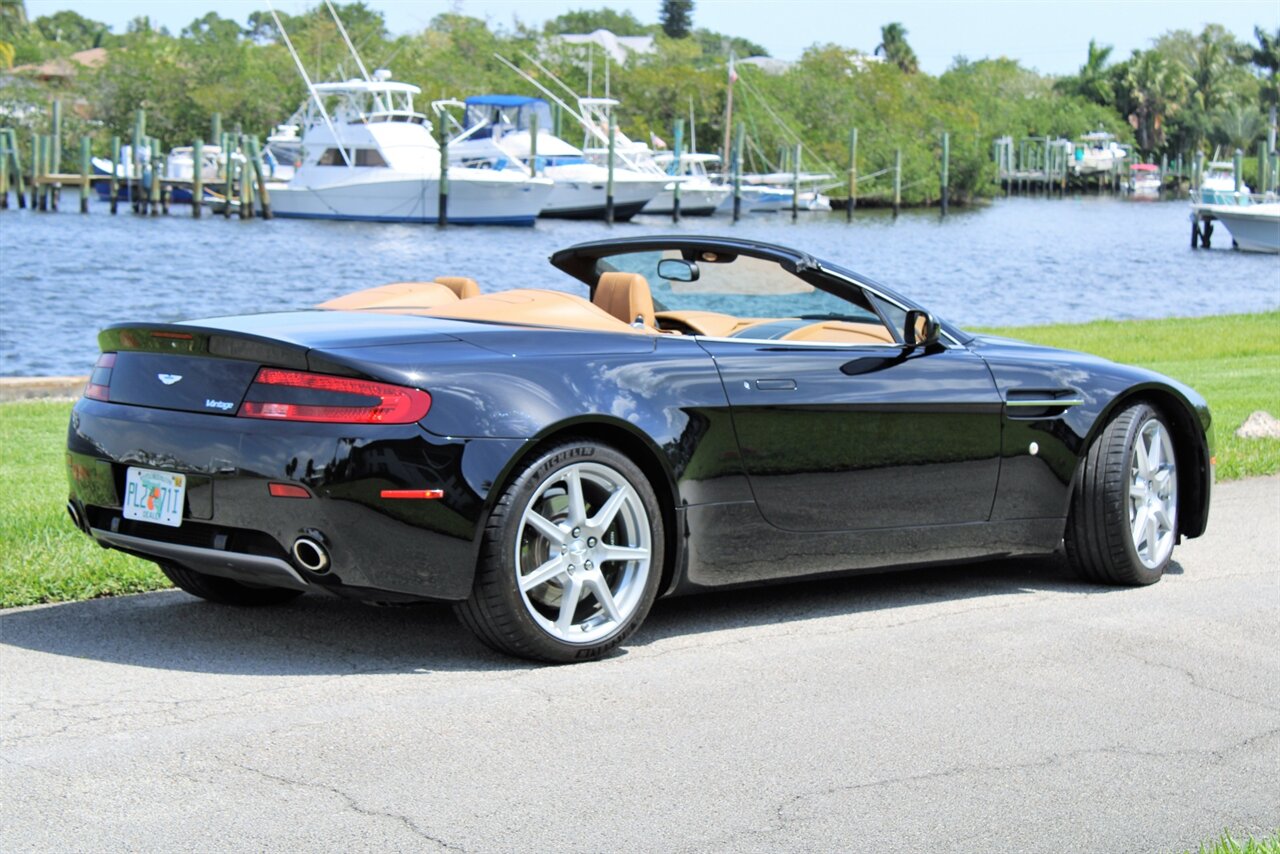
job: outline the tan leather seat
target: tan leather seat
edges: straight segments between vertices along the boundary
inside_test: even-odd
[[[480,295],[480,290],[478,284],[475,280],[468,277],[454,276],[436,276],[433,281],[450,288],[461,299],[467,299]]]
[[[451,287],[435,282],[399,282],[367,289],[344,295],[319,304],[319,308],[335,310],[355,310],[394,307],[428,307],[457,301],[459,297]]]
[[[621,272],[608,272],[601,275],[592,298],[592,303],[630,326],[640,317],[646,327],[655,327],[655,310],[649,286],[646,279],[640,274]]]

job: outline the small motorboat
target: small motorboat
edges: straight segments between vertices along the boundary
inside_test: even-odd
[[[1193,216],[1203,219],[1210,217],[1221,222],[1230,232],[1236,247],[1242,251],[1276,254],[1280,252],[1280,202],[1266,202],[1254,204],[1195,205]]]
[[[1159,196],[1162,184],[1159,167],[1154,164],[1140,163],[1130,164],[1128,188],[1131,194],[1137,198],[1155,198]]]

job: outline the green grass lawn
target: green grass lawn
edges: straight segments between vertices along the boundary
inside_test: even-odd
[[[1079,325],[1058,325],[984,330],[1049,346],[1084,351],[1116,361],[1153,369],[1195,388],[1208,402],[1214,417],[1219,481],[1280,472],[1280,439],[1247,440],[1234,437],[1234,432],[1251,412],[1262,409],[1280,418],[1280,311],[1257,314],[1122,322],[1102,321]]]
[[[1260,839],[1249,836],[1242,840],[1234,838],[1229,832],[1225,831],[1216,839],[1207,843],[1202,843],[1197,854],[1280,854],[1280,829]]]
[[[68,488],[65,467],[65,440],[71,403],[45,401],[0,404],[0,608],[54,601],[76,600],[169,587],[168,581],[152,563],[97,546],[73,527],[65,510]]]
[[[167,588],[168,582],[151,563],[97,547],[71,526],[66,514],[67,483],[64,468],[65,434],[71,403],[44,401],[0,404],[0,608]],[[989,330],[1040,343],[1095,353],[1118,361],[1150,367],[1196,388],[1210,403],[1216,420],[1219,480],[1280,472],[1280,440],[1240,440],[1232,434],[1249,413],[1260,408],[1280,417],[1280,311],[1268,314]]]

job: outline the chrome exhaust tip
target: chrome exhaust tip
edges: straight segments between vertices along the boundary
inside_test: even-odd
[[[82,532],[86,532],[86,527],[80,512],[76,505],[73,501],[68,501],[66,507],[67,511],[72,522],[75,527]]]
[[[302,568],[314,573],[321,574],[327,572],[330,567],[330,558],[328,552],[322,544],[309,537],[299,537],[293,542],[292,553],[295,560]]]

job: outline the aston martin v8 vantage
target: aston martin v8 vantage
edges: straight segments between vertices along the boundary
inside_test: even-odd
[[[277,605],[312,590],[375,602],[447,601],[483,642],[506,653],[550,662],[600,657],[632,635],[659,596],[806,576],[955,563],[1008,555],[1064,553],[1078,573],[1098,583],[1140,585],[1159,580],[1177,543],[1206,529],[1212,482],[1213,433],[1208,405],[1193,390],[1159,374],[1089,356],[966,332],[861,275],[793,249],[724,237],[650,236],[578,244],[551,256],[556,287],[498,290],[461,276],[372,287],[305,310],[164,323],[122,322],[99,333],[101,356],[70,420],[67,454],[72,522],[97,543],[154,561],[179,588],[215,603]]]

